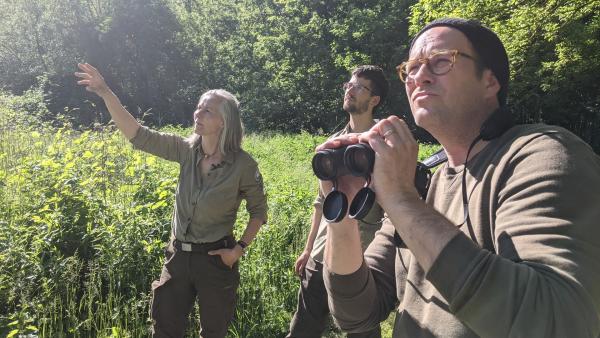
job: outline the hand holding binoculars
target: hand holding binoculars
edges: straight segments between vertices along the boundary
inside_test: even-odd
[[[317,152],[312,158],[312,167],[315,174],[319,179],[333,182],[333,189],[325,198],[323,205],[323,215],[328,222],[333,223],[341,221],[348,210],[348,201],[346,195],[338,189],[338,178],[345,175],[349,175],[365,178],[366,182],[365,186],[359,190],[353,199],[348,212],[350,218],[361,220],[368,214],[375,201],[375,192],[369,188],[375,160],[375,153],[368,144],[360,143],[333,149],[325,149]],[[421,163],[417,163],[415,178],[415,186],[423,199],[426,195],[431,176],[430,167]]]

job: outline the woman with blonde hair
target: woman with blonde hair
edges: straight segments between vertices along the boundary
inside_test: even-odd
[[[118,98],[110,89],[97,69],[88,64],[77,64],[81,71],[74,74],[81,79],[77,82],[103,99],[117,127],[136,148],[180,164],[179,178],[175,196],[175,205],[172,221],[171,239],[166,250],[166,258],[159,280],[152,283],[152,302],[150,308],[154,337],[183,337],[187,326],[187,319],[196,298],[200,309],[201,336],[205,338],[224,337],[235,310],[236,293],[239,282],[238,261],[267,218],[267,205],[262,180],[256,161],[241,148],[243,133],[238,100],[230,93],[221,89],[206,91],[200,98],[194,113],[194,133],[187,138],[172,134],[157,132],[141,125],[121,104]],[[233,229],[241,199],[246,199],[246,208],[251,216],[240,241],[233,238]]]

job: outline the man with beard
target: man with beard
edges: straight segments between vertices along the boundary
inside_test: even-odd
[[[301,286],[299,290],[297,310],[290,324],[290,332],[287,337],[320,337],[325,329],[329,313],[326,290],[324,285],[322,272],[323,266],[322,262],[327,234],[327,223],[322,215],[323,193],[320,189],[314,204],[311,227],[304,250],[295,263],[295,271],[301,278]],[[358,133],[368,131],[376,122],[373,118],[373,111],[380,106],[386,97],[389,85],[380,66],[364,65],[353,70],[350,81],[345,83],[343,87],[345,92],[343,105],[343,109],[349,114],[349,122],[344,128],[333,135],[334,137],[350,133]],[[380,228],[383,211],[376,203],[363,221],[358,222],[363,252],[373,238],[376,231]],[[370,331],[362,333],[349,334],[349,337],[381,337],[380,328],[378,326]]]

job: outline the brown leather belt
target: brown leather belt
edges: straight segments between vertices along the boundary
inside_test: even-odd
[[[235,246],[235,241],[233,236],[228,235],[219,240],[214,242],[204,243],[193,243],[183,242],[176,239],[173,242],[173,247],[179,251],[190,252],[194,252],[206,254],[210,251],[225,248],[230,248]]]

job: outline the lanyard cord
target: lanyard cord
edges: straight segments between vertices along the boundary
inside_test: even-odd
[[[462,223],[457,225],[458,228],[462,227],[465,223],[467,224],[470,236],[473,241],[476,242],[475,235],[473,230],[470,224],[469,209],[469,197],[467,194],[466,175],[467,169],[467,165],[470,153],[475,145],[483,138],[479,135],[470,145],[465,159],[464,166],[462,174],[461,188],[462,192],[463,211],[464,217]]]

